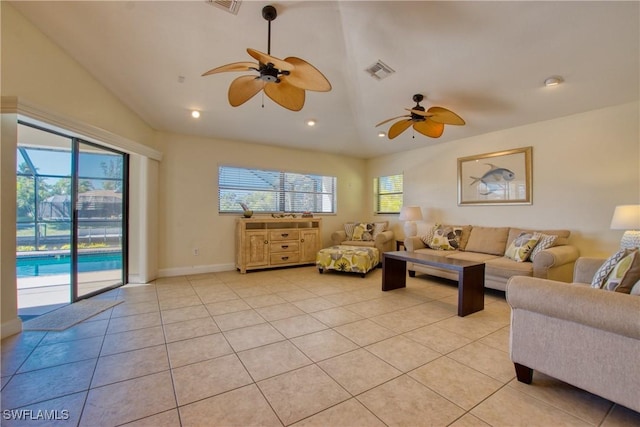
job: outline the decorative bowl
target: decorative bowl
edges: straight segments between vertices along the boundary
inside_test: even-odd
[[[245,210],[243,213],[244,217],[248,218],[252,217],[253,213],[253,210]]]

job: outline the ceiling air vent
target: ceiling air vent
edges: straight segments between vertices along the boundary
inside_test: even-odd
[[[394,70],[380,60],[379,59],[376,63],[366,69],[366,70],[374,79],[381,80],[396,72]]]
[[[209,4],[225,10],[235,15],[237,14],[242,0],[205,0],[205,2]]]

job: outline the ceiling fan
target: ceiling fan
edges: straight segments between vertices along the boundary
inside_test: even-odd
[[[388,139],[393,139],[399,135],[413,124],[413,129],[426,136],[434,138],[440,137],[443,133],[445,124],[456,125],[464,125],[465,121],[455,113],[443,107],[431,107],[425,111],[425,108],[419,104],[425,97],[421,94],[414,94],[413,101],[417,103],[412,109],[407,108],[405,109],[411,113],[406,115],[391,118],[378,123],[376,127],[396,119],[402,119],[393,124],[389,129],[388,134]]]
[[[267,54],[250,48],[247,49],[248,54],[259,62],[235,62],[212,69],[204,73],[203,76],[224,72],[241,71],[257,71],[259,75],[247,75],[239,77],[232,81],[228,93],[228,99],[230,104],[235,107],[243,104],[262,90],[272,100],[283,107],[293,111],[301,111],[305,101],[305,90],[324,92],[331,90],[331,84],[322,73],[309,63],[297,57],[288,57],[284,60],[271,56],[271,23],[277,16],[277,12],[274,6],[268,5],[262,9],[262,17],[268,21],[268,47]]]

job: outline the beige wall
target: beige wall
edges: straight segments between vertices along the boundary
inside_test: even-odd
[[[156,145],[163,153],[163,160],[159,166],[159,263],[160,275],[186,274],[190,272],[211,271],[234,268],[234,228],[237,215],[219,214],[217,196],[218,165],[271,169],[336,176],[338,180],[338,215],[323,215],[323,239],[326,246],[330,243],[330,232],[341,227],[344,221],[358,218],[365,212],[359,195],[371,190],[363,179],[365,175],[365,160],[322,153],[271,147],[260,145],[170,134],[159,132]],[[199,248],[199,256],[192,255],[195,248]]]
[[[368,178],[404,172],[405,204],[422,206],[426,223],[443,222],[460,224],[495,225],[549,228],[564,228],[572,230],[572,240],[586,257],[607,255],[616,249],[623,232],[608,229],[615,205],[640,203],[640,119],[638,103],[631,103],[445,143],[435,144],[425,139],[425,147],[407,152],[375,158],[368,162]],[[527,146],[533,146],[533,204],[520,206],[457,206],[457,158]],[[396,232],[401,233],[402,228],[396,224]]]

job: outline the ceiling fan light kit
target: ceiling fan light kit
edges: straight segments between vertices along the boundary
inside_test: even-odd
[[[443,133],[445,124],[462,126],[466,124],[462,118],[452,111],[442,107],[433,106],[427,110],[419,104],[425,97],[421,94],[415,94],[412,99],[417,104],[412,108],[405,108],[410,114],[395,117],[382,121],[375,126],[377,127],[394,120],[400,119],[389,128],[388,135],[388,139],[393,139],[412,126],[414,130],[426,136],[433,138],[439,138]]]
[[[235,62],[212,69],[204,73],[203,76],[224,72],[247,71],[257,71],[259,76],[251,75],[241,76],[232,81],[228,93],[229,104],[235,107],[243,104],[262,90],[268,97],[281,106],[293,111],[300,111],[305,104],[305,90],[326,92],[331,90],[331,85],[324,75],[312,65],[304,60],[296,57],[288,57],[284,60],[271,56],[271,22],[277,18],[277,12],[274,6],[268,5],[262,9],[262,16],[268,23],[268,41],[266,54],[251,48],[247,49],[248,54],[257,61],[258,65],[252,62]]]

